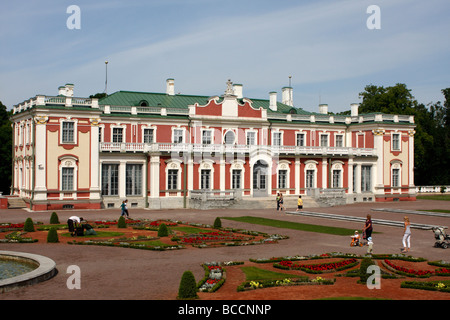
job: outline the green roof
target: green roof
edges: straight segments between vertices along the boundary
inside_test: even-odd
[[[157,107],[174,108],[187,109],[189,105],[193,105],[197,103],[204,106],[212,96],[190,95],[179,94],[175,95],[170,95],[163,93],[137,92],[129,91],[119,91],[99,100],[99,105],[128,106],[140,106],[144,101],[150,107]],[[282,103],[277,102],[277,113],[285,113],[312,114],[298,107],[298,109]],[[253,107],[257,109],[261,107],[272,113],[275,112],[269,109],[270,102],[269,100],[261,99],[250,99],[253,103]]]

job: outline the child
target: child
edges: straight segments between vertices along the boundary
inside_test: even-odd
[[[368,248],[367,253],[368,255],[372,255],[373,251],[373,244],[372,237],[368,237]]]
[[[298,201],[297,205],[298,203],[298,207],[296,211],[298,211],[302,210],[303,206],[303,200],[301,199],[301,195],[299,195]]]
[[[355,232],[353,236],[351,236],[352,239],[351,246],[358,246],[359,244],[360,236],[357,230],[355,230]]]

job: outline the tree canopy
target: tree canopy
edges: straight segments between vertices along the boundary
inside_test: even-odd
[[[444,97],[444,104],[439,101],[435,103],[431,102],[426,106],[414,99],[410,89],[404,84],[399,83],[394,86],[387,87],[371,85],[366,86],[364,91],[359,94],[362,99],[359,110],[360,113],[372,113],[379,112],[389,114],[400,114],[414,115],[416,124],[414,146],[415,150],[415,170],[414,172],[416,185],[439,185],[450,184],[450,88],[441,90]]]

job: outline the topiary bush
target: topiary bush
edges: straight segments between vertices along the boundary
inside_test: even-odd
[[[158,229],[158,237],[165,237],[169,235],[169,231],[166,225],[167,224],[162,223],[162,225],[161,223]]]
[[[182,276],[179,287],[178,295],[177,299],[196,299],[198,298],[197,291],[197,287],[194,275],[191,271],[185,271]]]
[[[34,224],[31,218],[27,218],[24,225],[24,231],[29,232],[33,232],[35,231]]]
[[[117,223],[118,228],[125,228],[127,227],[126,222],[124,216],[120,216],[119,220],[118,221],[118,225]]]
[[[60,224],[59,219],[59,218],[56,212],[52,212],[50,219],[50,224]]]
[[[365,257],[361,262],[359,273],[360,275],[360,283],[366,284],[367,282],[368,277],[369,277],[372,275],[367,273],[367,268],[370,266],[375,264],[371,258]]]
[[[217,217],[214,222],[213,228],[214,227],[215,229],[219,229],[222,228],[221,219],[218,217]]]
[[[47,243],[58,243],[59,241],[58,235],[57,233],[57,229],[55,227],[51,227],[49,230],[47,237]]]

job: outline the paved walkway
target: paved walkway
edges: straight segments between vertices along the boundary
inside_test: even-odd
[[[162,252],[132,249],[91,246],[75,246],[59,244],[36,243],[30,244],[0,244],[0,250],[19,251],[43,255],[55,260],[59,273],[53,279],[39,284],[0,295],[0,300],[11,299],[79,299],[83,300],[108,299],[175,299],[182,273],[187,270],[191,270],[198,281],[205,274],[200,264],[206,261],[243,261],[252,258],[260,258],[276,256],[317,254],[337,251],[364,254],[366,247],[349,247],[350,237],[338,236],[276,228],[272,227],[247,224],[223,219],[221,224],[226,227],[236,227],[286,235],[290,238],[277,244],[168,251]],[[240,216],[247,215],[298,222],[361,229],[362,225],[361,221],[347,221],[281,213],[271,209],[261,210],[212,210],[204,211],[180,209],[174,210],[156,210],[130,209],[131,218],[164,219],[175,219],[185,221],[212,224],[217,216]],[[305,210],[365,218],[367,214],[371,214],[373,219],[382,219],[402,222],[405,213],[373,211],[372,208],[383,208],[415,210],[448,209],[450,202],[442,201],[419,200],[414,202],[374,203],[364,203],[326,208],[310,208]],[[423,257],[432,260],[450,260],[450,250],[433,248],[434,238],[432,231],[413,229],[411,255]],[[399,227],[374,224],[374,231],[379,233],[374,233],[374,253],[400,253],[403,228]],[[22,222],[29,216],[35,221],[49,222],[51,212],[28,212],[24,210],[0,210],[0,222]],[[60,221],[66,221],[70,215],[79,215],[89,220],[100,219],[117,219],[121,213],[117,210],[57,211]],[[450,225],[450,217],[408,214],[412,223],[436,225]],[[78,265],[81,270],[81,290],[69,290],[65,284],[70,275],[65,272],[70,265]]]

